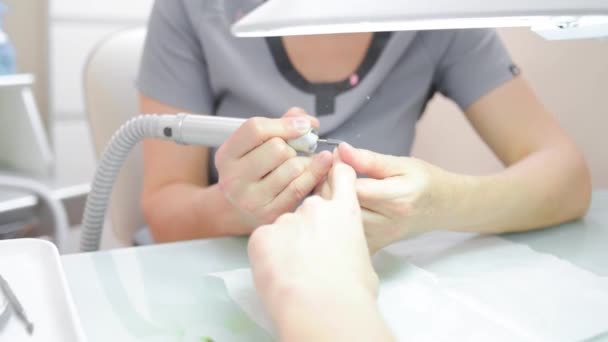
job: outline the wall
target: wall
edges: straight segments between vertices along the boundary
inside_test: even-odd
[[[6,29],[17,50],[18,56],[19,72],[35,74],[36,80],[36,84],[34,89],[39,108],[45,120],[48,121],[49,106],[48,77],[48,32],[47,28],[48,20],[48,4],[46,0],[1,0],[10,7],[8,15],[6,19]]]
[[[154,0],[108,0],[104,1],[90,0],[52,0],[50,12],[50,37],[51,45],[50,62],[52,109],[53,115],[60,120],[84,119],[84,108],[82,80],[83,69],[90,53],[103,38],[115,31],[134,26],[145,25]]]
[[[608,188],[608,94],[608,42],[592,40],[582,41],[545,41],[526,29],[507,29],[500,32],[513,57],[539,96],[573,138],[584,152],[592,171],[594,186]],[[438,96],[433,101],[419,124],[413,154],[452,171],[480,174],[501,170],[501,165],[471,127],[454,104]]]
[[[18,54],[19,72],[34,73],[37,79],[35,91],[38,104],[46,122],[51,115],[60,119],[68,118],[83,118],[84,108],[82,97],[82,69],[89,53],[99,40],[111,32],[127,27],[144,24],[154,0],[132,0],[128,1],[116,0],[99,1],[95,0],[2,0],[11,8],[6,21],[8,32],[15,44]]]

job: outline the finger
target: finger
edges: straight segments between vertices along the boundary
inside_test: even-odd
[[[262,179],[259,184],[259,188],[271,199],[273,199],[277,196],[294,180],[298,177],[311,165],[312,159],[308,157],[294,157],[284,162],[269,174]]]
[[[282,116],[284,117],[305,116],[310,119],[313,127],[317,128],[321,127],[318,119],[308,114],[304,109],[297,107],[292,107]]]
[[[324,179],[331,168],[333,161],[331,153],[324,151],[314,156],[309,167],[299,176],[286,186],[283,190],[269,205],[269,207],[276,211],[281,212],[292,210],[298,204]]]
[[[322,189],[324,196],[323,198],[328,200],[332,199],[333,195],[332,187],[333,188],[332,182],[332,178],[328,175],[323,183],[321,191]],[[332,152],[333,159],[334,161],[334,165],[335,165],[342,160],[340,159],[337,148],[336,147]],[[332,172],[330,169],[330,173]]]
[[[298,221],[298,217],[294,213],[290,212],[287,212],[282,214],[277,218],[273,224],[273,226],[276,226],[280,229],[284,227],[287,227],[294,226],[295,222],[296,222]]]
[[[273,171],[290,159],[297,156],[296,151],[286,143],[282,138],[274,137],[264,143],[248,153],[235,163],[235,165],[241,172],[243,176],[250,180],[259,180]]]
[[[326,200],[325,200],[319,196],[313,195],[315,196],[310,196],[306,198],[303,202],[298,208],[296,212],[305,215],[311,215],[319,214],[322,207],[326,204]]]
[[[403,172],[403,167],[399,158],[394,156],[385,155],[362,149],[357,149],[346,143],[341,143],[338,147],[339,154],[343,162],[351,166],[357,173],[364,174],[370,177],[378,179],[382,179],[402,174]]]
[[[381,180],[372,179],[366,178],[356,179],[355,187],[359,202],[361,207],[374,207],[374,203],[375,204],[382,201],[384,195],[382,192],[383,186],[379,183],[383,181]]]
[[[326,178],[318,184],[314,191],[314,194],[319,196],[327,200],[331,199],[331,190],[328,182]]]
[[[355,186],[357,195],[360,202],[361,206],[381,201],[385,201],[400,197],[404,191],[401,190],[402,186],[396,179],[391,178],[378,180],[379,179],[363,178],[355,180]]]
[[[358,205],[357,197],[354,184],[357,177],[353,168],[343,162],[342,161],[338,153],[334,153],[334,164],[328,178],[332,195],[332,199],[336,199]]]
[[[274,137],[278,137],[284,140],[289,140],[297,138],[308,132],[312,126],[311,121],[311,117],[299,115],[299,116],[286,117],[279,119],[275,119],[260,117],[250,118],[238,128],[218,150],[218,154],[224,158],[231,158],[238,159],[253,149]]]
[[[383,179],[358,179],[355,183],[356,191],[361,207],[385,207],[387,202],[398,199],[404,203],[418,197],[425,192],[429,179],[423,176],[408,175]]]

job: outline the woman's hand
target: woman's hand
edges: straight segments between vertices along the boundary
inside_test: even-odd
[[[460,182],[465,182],[467,178],[449,173],[418,159],[384,155],[361,149],[357,149],[343,142],[338,149],[341,159],[358,173],[370,177],[357,179],[356,189],[362,212],[362,216],[369,249],[373,253],[394,242],[450,224],[450,219],[461,198],[454,195]],[[329,188],[324,184],[320,189],[322,196],[326,196]]]
[[[287,303],[293,304],[304,298],[310,299],[315,306],[336,296],[347,298],[368,303],[373,307],[377,290],[378,282],[376,274],[372,267],[361,221],[361,213],[355,190],[356,174],[352,168],[336,159],[328,179],[327,200],[318,196],[308,197],[295,213],[283,214],[274,224],[261,227],[254,231],[250,239],[248,249],[257,289],[269,312],[275,320],[280,318]],[[319,306],[332,304],[328,303]]]
[[[247,120],[217,151],[215,160],[219,175],[219,188],[229,202],[241,212],[246,225],[254,228],[261,224],[271,223],[282,214],[293,210],[326,176],[332,166],[332,156],[328,152],[317,154],[312,158],[296,157],[296,151],[287,144],[286,140],[294,139],[308,132],[311,127],[318,127],[319,123],[314,117],[309,116],[301,109],[293,108],[280,119],[273,119],[258,117]]]

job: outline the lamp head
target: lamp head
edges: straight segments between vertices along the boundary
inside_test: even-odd
[[[488,0],[484,1],[472,0],[424,0],[416,1],[394,0],[288,0],[268,0],[243,17],[232,26],[232,33],[240,37],[258,37],[382,31],[423,30],[475,28],[506,27],[528,27],[548,39],[575,39],[608,37],[608,0]]]

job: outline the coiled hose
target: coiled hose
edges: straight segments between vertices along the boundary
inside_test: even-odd
[[[120,127],[113,135],[103,154],[93,179],[91,190],[86,203],[83,221],[82,233],[80,243],[80,251],[85,252],[94,251],[99,249],[102,231],[107,208],[114,182],[122,165],[135,145],[145,138],[164,138],[163,132],[160,128],[161,122],[161,115],[141,115],[131,119]]]

